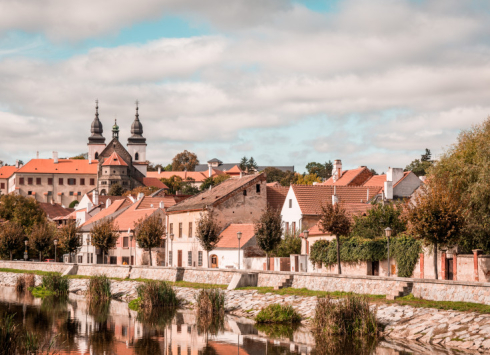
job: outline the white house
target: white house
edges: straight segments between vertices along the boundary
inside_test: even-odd
[[[212,250],[209,254],[211,268],[245,269],[244,262],[244,253],[246,249],[257,244],[256,242],[254,230],[254,224],[231,224],[225,228],[221,234],[221,239],[218,244],[216,249]],[[238,239],[238,232],[241,236],[240,241]]]

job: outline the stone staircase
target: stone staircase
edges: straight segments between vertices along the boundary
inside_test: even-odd
[[[277,285],[274,285],[274,290],[278,290],[284,288],[288,288],[292,286],[294,276],[292,275],[285,275],[281,278],[282,279],[275,284]]]
[[[394,300],[397,298],[402,297],[408,295],[412,292],[413,284],[413,282],[399,282],[396,287],[391,293],[386,295],[386,299],[390,300]]]

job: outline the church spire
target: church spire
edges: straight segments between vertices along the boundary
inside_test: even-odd
[[[131,135],[128,139],[128,144],[146,144],[146,140],[143,136],[143,127],[139,119],[139,103],[140,102],[136,101],[136,109],[135,118],[132,124],[131,129]]]
[[[119,126],[117,124],[117,119],[115,119],[115,122],[113,127],[112,128],[113,138],[119,139]]]
[[[106,141],[102,134],[103,132],[103,128],[102,124],[99,119],[98,106],[98,100],[96,100],[96,108],[95,117],[91,125],[91,135],[89,138],[89,144],[91,143],[102,144]]]

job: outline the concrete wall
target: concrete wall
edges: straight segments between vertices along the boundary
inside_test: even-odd
[[[250,258],[244,258],[244,259],[243,263],[244,269],[253,270],[264,270],[263,266],[266,262],[267,257],[254,257]]]

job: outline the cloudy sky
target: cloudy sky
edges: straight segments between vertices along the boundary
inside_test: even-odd
[[[54,0],[0,0],[0,159],[12,164],[17,158],[28,162],[39,151],[41,157],[50,157],[52,151],[58,151],[61,157],[85,152],[97,97],[105,137],[110,140],[110,129],[116,116],[121,130],[121,141],[126,142],[134,115],[135,100],[140,100],[140,115],[148,145],[147,157],[151,162],[168,164],[175,154],[185,149],[196,152],[202,163],[215,157],[225,162],[238,162],[242,156],[253,156],[260,165],[293,165],[301,172],[307,162],[342,159],[345,168],[367,165],[381,172],[390,167],[403,167],[429,147],[436,154],[455,141],[458,132],[484,120],[490,113],[490,6],[488,1],[464,0],[295,0],[103,0],[64,1]]]

